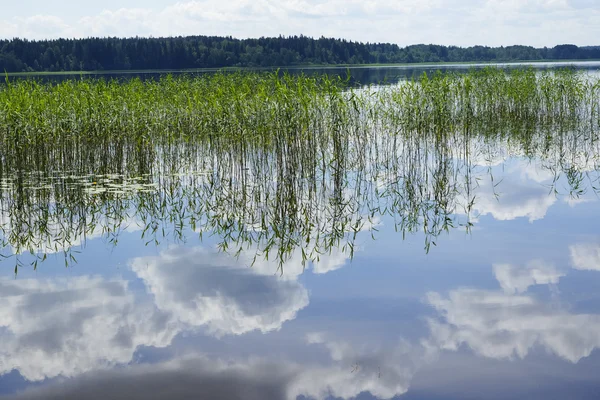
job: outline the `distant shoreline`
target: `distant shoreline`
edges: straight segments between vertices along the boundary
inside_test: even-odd
[[[225,71],[273,71],[278,69],[285,70],[309,70],[360,69],[378,68],[403,69],[452,66],[462,67],[505,66],[534,66],[544,64],[551,64],[548,66],[591,65],[597,64],[600,68],[600,59],[588,60],[574,60],[529,60],[500,62],[496,61],[484,62],[477,61],[471,62],[434,62],[412,63],[396,63],[384,64],[380,63],[364,64],[312,64],[288,66],[256,67],[233,67],[211,68],[173,69],[152,69],[130,70],[111,70],[77,71],[11,72],[5,73],[5,76],[11,77],[26,76],[50,76],[73,75],[123,75],[154,74],[185,73],[205,73]]]
[[[390,43],[365,43],[325,37],[313,38],[300,35],[241,39],[224,36],[194,36],[159,38],[122,38],[112,37],[31,41],[23,39],[0,40],[0,70],[15,73],[66,72],[78,74],[135,73],[150,71],[190,71],[199,72],[226,69],[243,69],[306,68],[373,67],[382,66],[394,68],[427,65],[453,65],[503,63],[585,61],[600,60],[600,46],[579,46],[571,44],[560,44],[553,47],[536,48],[531,46],[518,45],[494,47],[480,46],[461,47],[430,44],[416,44],[403,47]]]

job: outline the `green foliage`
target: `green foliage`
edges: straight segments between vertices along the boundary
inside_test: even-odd
[[[101,236],[114,246],[127,226],[139,225],[146,244],[157,244],[165,238],[184,241],[192,235],[214,234],[220,239],[219,249],[235,254],[251,251],[258,257],[278,260],[281,269],[288,258],[298,256],[307,264],[338,248],[352,256],[360,231],[375,231],[379,217],[390,216],[402,234],[424,231],[427,252],[438,236],[460,226],[470,231],[478,181],[488,177],[474,168],[472,159],[485,159],[501,152],[543,160],[549,170],[566,177],[570,195],[579,196],[589,187],[600,190],[597,179],[588,185],[589,177],[578,167],[584,155],[586,165],[599,166],[599,81],[569,70],[539,73],[529,70],[484,69],[464,75],[437,74],[387,87],[348,88],[344,80],[315,76],[246,73],[169,77],[155,81],[79,80],[56,83],[16,80],[0,87],[0,236],[5,256],[14,255],[17,271],[25,252],[33,253],[35,267],[51,253],[63,253],[67,265],[75,260],[77,247],[89,237]]]
[[[354,64],[387,63],[503,61],[535,60],[600,59],[600,47],[579,47],[572,45],[560,45],[553,48],[536,48],[525,46],[512,46],[495,48],[476,46],[464,48],[453,46],[425,45],[421,44],[401,48],[397,45],[386,43],[363,43],[322,37],[317,39],[302,36],[250,39],[235,39],[231,37],[191,36],[187,37],[153,38],[98,38],[31,41],[20,39],[0,40],[0,71],[18,72],[128,70],[287,66],[314,64]]]
[[[600,80],[568,69],[538,72],[533,69],[517,69],[505,70],[489,67],[479,70],[473,70],[468,74],[438,73],[430,75],[425,74],[419,79],[400,84],[396,87],[385,87],[377,93],[379,103],[377,111],[387,113],[381,118],[386,126],[398,125],[398,129],[422,132],[436,132],[440,134],[457,129],[488,130],[504,126],[514,129],[527,129],[531,127],[566,126],[584,121],[598,126],[598,101]]]
[[[240,138],[268,137],[275,135],[282,129],[305,131],[325,122],[329,106],[328,100],[340,96],[344,82],[324,76],[315,77],[252,73],[234,73],[197,76],[164,77],[157,81],[126,80],[70,80],[55,84],[44,84],[34,80],[17,80],[0,89],[0,137],[6,150],[16,149],[23,143],[70,141],[73,146],[99,139],[133,137],[140,142],[154,140],[156,135],[164,139],[193,136],[231,135]]]

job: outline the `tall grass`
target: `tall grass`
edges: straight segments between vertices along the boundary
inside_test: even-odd
[[[600,79],[568,69],[538,72],[532,69],[520,69],[504,70],[491,67],[472,71],[466,74],[438,73],[431,75],[424,74],[421,78],[379,91],[377,104],[383,126],[393,126],[403,131],[446,133],[455,129],[464,129],[480,131],[493,131],[501,129],[525,129],[542,126],[567,126],[574,123],[587,122],[597,127],[600,122],[599,111]]]
[[[0,88],[0,127],[3,138],[17,143],[61,140],[72,137],[119,139],[124,136],[146,142],[154,138],[157,133],[166,138],[178,138],[188,136],[230,135],[239,138],[252,139],[258,136],[273,135],[279,129],[292,127],[302,131],[323,123],[328,104],[325,100],[338,95],[341,90],[340,80],[331,80],[325,76],[313,77],[250,73],[176,77],[167,76],[157,81],[134,79],[122,81],[116,80],[71,80],[53,84],[41,83],[34,80],[16,80]]]
[[[0,133],[5,145],[62,140],[75,137],[106,139],[128,137],[147,142],[159,138],[174,138],[218,135],[247,140],[271,138],[283,130],[302,134],[333,125],[352,128],[356,116],[397,130],[446,132],[457,127],[521,126],[525,123],[537,125],[554,125],[586,120],[598,127],[599,115],[600,78],[592,78],[568,69],[538,72],[532,69],[505,70],[494,68],[486,68],[463,74],[437,73],[375,91],[344,89],[344,81],[323,75],[311,76],[270,73],[240,73],[193,76],[165,77],[158,80],[69,80],[58,83],[43,83],[33,80],[15,80],[0,87]]]

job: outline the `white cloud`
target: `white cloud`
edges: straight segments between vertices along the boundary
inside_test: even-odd
[[[525,292],[531,285],[557,284],[565,274],[553,266],[541,260],[532,260],[522,268],[507,264],[497,264],[493,267],[495,276],[504,292],[464,288],[452,290],[446,299],[438,293],[433,292],[427,293],[426,300],[440,315],[439,319],[429,318],[430,338],[424,341],[424,345],[433,351],[440,349],[456,351],[464,344],[478,354],[492,358],[500,359],[525,358],[534,347],[539,346],[564,359],[574,363],[590,355],[592,351],[600,346],[600,336],[596,335],[600,327],[600,315],[590,314],[572,314],[567,311],[550,306],[531,296],[515,294]]]
[[[140,35],[148,34],[153,31],[152,21],[154,14],[151,10],[138,8],[132,9],[122,8],[114,11],[106,10],[95,16],[87,16],[80,19],[77,23],[75,28],[77,31],[86,32],[83,36],[135,36],[133,32],[140,32]]]
[[[521,177],[524,181],[528,180],[539,184],[546,183],[550,181],[554,178],[554,174],[550,169],[546,168],[537,161],[529,160],[521,160],[511,169],[517,173],[520,173]]]
[[[0,38],[11,38],[15,37],[32,38],[46,38],[69,37],[74,36],[70,25],[60,17],[52,15],[33,15],[28,17],[16,17],[6,20],[0,20]]]
[[[442,320],[429,320],[431,336],[426,345],[433,348],[456,351],[461,345],[465,345],[481,356],[499,359],[524,358],[537,345],[564,359],[574,363],[590,355],[593,350],[600,346],[600,316],[589,314],[571,314],[565,311],[552,309],[529,296],[508,294],[500,292],[470,289],[459,289],[450,292],[448,298],[443,298],[439,293],[429,293],[426,300],[441,314]]]
[[[569,246],[572,264],[573,268],[580,270],[593,270],[600,271],[600,245],[596,244],[587,243],[585,244],[577,244]]]
[[[510,264],[495,264],[493,267],[494,274],[504,291],[509,294],[525,292],[530,286],[537,285],[557,284],[560,278],[566,275],[555,267],[541,260],[533,260],[524,267],[520,267]]]
[[[83,277],[70,279],[0,280],[0,375],[15,369],[27,380],[37,381],[60,376],[74,378],[55,386],[44,386],[41,392],[35,390],[26,392],[20,398],[63,398],[70,393],[106,393],[114,388],[115,398],[134,393],[124,388],[131,382],[146,382],[137,387],[148,387],[167,376],[171,377],[171,385],[182,377],[182,390],[198,390],[194,382],[203,381],[204,389],[228,394],[229,398],[245,398],[243,387],[255,387],[261,394],[263,389],[275,390],[281,397],[264,397],[295,399],[299,394],[324,399],[331,395],[351,398],[367,390],[379,398],[392,398],[407,391],[414,372],[423,361],[419,350],[402,341],[397,346],[357,346],[316,334],[310,335],[310,343],[324,346],[332,359],[324,364],[302,365],[282,362],[276,365],[261,361],[225,360],[209,360],[195,356],[190,359],[172,361],[152,366],[127,365],[133,361],[135,351],[141,346],[168,347],[177,334],[194,326],[206,325],[215,333],[240,333],[255,329],[266,331],[277,328],[307,301],[305,290],[292,280],[284,280],[232,266],[219,255],[197,249],[187,252],[180,250],[153,258],[137,258],[131,266],[155,296],[156,306],[136,298],[129,292],[126,281]],[[225,389],[218,382],[235,381],[234,377],[241,378],[245,385]],[[126,366],[116,372],[109,369],[118,365]]]
[[[527,218],[530,223],[544,218],[550,207],[557,202],[557,196],[548,188],[554,176],[550,169],[541,162],[527,159],[519,155],[519,150],[510,149],[509,144],[503,145],[499,150],[489,149],[479,150],[476,143],[473,150],[474,158],[469,160],[471,166],[477,166],[474,170],[472,181],[473,188],[470,196],[476,196],[471,211],[471,216],[490,215],[496,220],[505,221],[521,218]],[[467,205],[473,197],[467,199],[462,192],[458,200],[458,204]]]
[[[194,21],[207,21],[234,22],[260,20],[265,20],[271,16],[283,16],[281,8],[272,2],[267,0],[235,0],[226,2],[211,0],[206,0],[202,1],[198,1],[178,2],[171,6],[166,7],[161,13],[161,16],[177,19],[186,19]]]
[[[593,8],[598,5],[596,0],[569,0],[567,1],[570,7],[577,9],[582,9]]]
[[[12,396],[5,396],[1,398],[25,400],[42,399],[46,400],[75,399],[150,400],[204,398],[209,399],[246,400],[261,400],[265,399],[282,400],[287,399],[286,386],[294,371],[292,365],[269,363],[261,360],[232,362],[210,359],[200,356],[192,356],[150,365],[138,365],[117,370],[90,373],[72,380],[44,385]]]
[[[491,184],[486,184],[481,186],[476,198],[473,209],[481,215],[485,215],[490,214],[497,220],[505,221],[525,217],[531,222],[541,219],[545,216],[548,210],[556,201],[556,197],[550,194],[547,188],[526,182],[519,182],[512,181],[508,182],[502,182],[494,189]]]
[[[565,11],[568,7],[566,0],[488,0],[486,6],[488,8],[500,12],[538,12],[545,13],[559,11]]]
[[[274,267],[264,275],[264,269],[249,268],[243,256],[239,261],[227,255],[197,247],[192,249],[178,248],[164,252],[157,256],[141,257],[133,259],[130,264],[132,269],[142,280],[153,297],[159,309],[172,315],[180,322],[191,327],[205,327],[214,335],[241,334],[255,330],[265,332],[280,329],[284,322],[295,318],[297,312],[308,305],[308,294],[305,288],[293,279],[281,279]]]
[[[93,220],[88,216],[88,221],[84,224],[72,222],[71,230],[65,230],[65,222],[50,218],[44,232],[39,232],[32,230],[25,235],[19,230],[18,221],[13,220],[0,201],[0,240],[5,242],[10,248],[12,254],[31,252],[35,254],[54,254],[84,245],[90,240],[110,237],[111,234],[120,234],[141,231],[144,226],[142,222],[134,218],[120,222],[101,216]],[[84,234],[83,230],[88,228],[93,225],[92,230]]]
[[[276,274],[276,268],[268,269],[265,263],[261,269],[248,268],[244,263],[224,254],[199,248],[189,249],[176,248],[153,257],[140,257],[132,260],[131,268],[141,278],[152,298],[137,298],[128,290],[127,282],[118,279],[108,280],[98,277],[78,277],[70,279],[0,280],[0,375],[16,369],[28,380],[39,380],[59,376],[72,377],[86,372],[130,363],[137,348],[141,346],[166,347],[181,331],[202,328],[215,335],[240,334],[255,330],[265,332],[280,329],[283,323],[295,318],[298,311],[308,305],[308,291],[295,280],[297,275],[285,279]]]
[[[34,15],[25,18],[6,15],[0,21],[0,37],[12,37],[43,38],[64,36],[86,37],[92,35],[124,36],[147,35],[155,36],[201,34],[251,37],[302,34],[318,37],[322,35],[365,41],[395,42],[404,45],[419,43],[433,43],[463,45],[483,44],[492,45],[529,44],[540,46],[564,43],[589,44],[589,40],[600,32],[600,12],[594,3],[584,0],[513,0],[509,1],[493,0],[446,1],[436,0],[368,0],[364,1],[354,0],[286,0],[282,1],[264,0],[236,0],[228,2],[214,0],[179,1],[162,7],[128,8],[112,9],[67,20],[58,15]]]
[[[576,207],[578,205],[587,203],[596,202],[597,200],[596,198],[586,197],[577,197],[569,196],[563,200],[566,203],[572,208]]]
[[[93,399],[105,398],[134,400],[139,399],[150,400],[195,398],[200,392],[203,398],[251,400],[267,399],[280,400],[294,400],[300,395],[308,395],[317,400],[324,400],[331,395],[349,399],[367,391],[382,399],[392,398],[406,392],[414,370],[409,349],[400,345],[393,349],[366,354],[346,353],[347,358],[339,360],[328,366],[304,365],[283,361],[275,362],[257,358],[246,360],[224,360],[195,355],[151,365],[136,365],[113,371],[105,371],[87,374],[69,381],[33,388],[6,399],[22,400],[78,398]]]
[[[127,283],[121,280],[106,280],[96,277],[78,277],[70,279],[0,280],[0,375],[16,369],[28,380],[41,380],[47,377],[65,376],[71,377],[87,371],[101,369],[130,362],[137,347],[142,346],[166,347],[178,331],[167,314],[157,311],[153,306],[136,303],[133,295],[128,292]]]
[[[333,339],[322,333],[312,333],[307,336],[307,342],[324,346],[330,354],[333,364],[328,366],[304,368],[292,381],[288,391],[290,399],[295,399],[297,395],[302,395],[317,399],[326,399],[332,397],[348,399],[353,398],[363,392],[368,392],[379,399],[390,399],[407,392],[414,373],[426,361],[421,349],[413,346],[401,340],[396,346],[382,347],[361,347],[351,343]]]

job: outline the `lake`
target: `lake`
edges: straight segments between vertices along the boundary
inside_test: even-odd
[[[479,69],[487,67],[494,67],[506,69],[525,68],[533,68],[539,71],[572,68],[592,74],[598,74],[600,70],[600,61],[557,61],[555,62],[521,62],[499,63],[443,63],[419,64],[350,66],[346,67],[332,66],[324,66],[273,68],[244,68],[243,71],[286,71],[292,74],[324,74],[346,78],[349,73],[353,84],[358,85],[391,84],[410,79],[417,78],[424,73],[445,72],[451,71],[463,73],[473,69]],[[9,74],[10,79],[35,79],[54,82],[79,78],[128,79],[135,77],[143,79],[157,79],[166,74],[178,75],[182,74],[199,75],[216,73],[219,69],[209,69],[192,70],[138,71],[107,71],[87,72],[83,75],[70,72],[44,74],[26,73],[28,74],[17,73]]]
[[[178,102],[186,81],[158,83],[150,90],[140,82],[129,83],[129,98],[118,103],[119,87],[71,86],[56,90],[24,86],[22,98],[11,92],[16,112],[3,114],[0,164],[0,399],[120,398],[125,399],[197,398],[226,399],[415,399],[598,398],[600,358],[600,153],[598,88],[552,91],[575,82],[570,78],[522,74],[505,81],[502,72],[473,78],[473,94],[466,97],[467,83],[461,78],[401,86],[397,82],[424,70],[351,69],[357,82],[389,82],[374,89],[320,91],[311,81],[296,89],[294,78],[276,83],[284,88],[262,92],[267,86],[253,80],[192,82],[209,115],[169,113],[168,105],[186,106]],[[78,112],[68,113],[58,97],[81,90]],[[240,97],[225,103],[211,84]],[[587,76],[598,77],[600,63],[584,64]],[[32,112],[28,104],[33,96],[43,103]],[[120,112],[124,120],[102,120]],[[159,129],[169,133],[163,137],[150,134]],[[429,97],[428,88],[445,95]],[[298,96],[307,87],[315,94]]]

